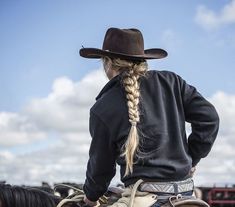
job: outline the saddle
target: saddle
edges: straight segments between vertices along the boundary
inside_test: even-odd
[[[150,207],[154,205],[157,201],[163,199],[167,201],[160,207],[211,207],[207,203],[202,200],[196,198],[192,196],[183,196],[179,194],[175,196],[159,196],[155,193],[149,192],[143,192],[138,190],[139,185],[144,181],[138,180],[135,185],[130,188],[120,189],[122,188],[114,187],[109,188],[105,195],[99,199],[99,203],[96,207]],[[83,199],[84,195],[83,191],[79,189],[75,189],[76,191],[75,193],[62,200],[56,207],[60,207],[71,206],[65,204],[72,204],[72,206],[83,207],[88,207],[84,204]]]
[[[156,196],[158,195],[150,192],[142,192],[138,190],[138,186],[143,182],[140,180],[131,188],[127,188],[123,190],[121,190],[117,188],[110,188],[109,190],[111,193],[112,191],[115,196],[116,200],[114,198],[111,205],[110,201],[108,205],[103,204],[103,206],[101,203],[100,207],[150,207],[154,205],[157,201],[157,200],[161,200],[163,199],[167,201],[165,203],[160,206],[163,207],[209,207],[209,205],[204,201],[194,197],[195,196],[183,196],[179,194],[175,196]]]
[[[206,202],[193,196],[184,196],[178,195],[176,196],[172,196],[164,197],[168,201],[160,206],[162,207],[210,207]],[[132,207],[151,207],[158,199],[162,199],[163,197],[159,195],[159,197],[154,194],[150,193],[145,193],[141,192],[141,195],[138,191],[135,196],[134,201],[132,205]],[[131,207],[130,202],[131,198],[126,191],[124,194],[113,195],[111,200],[107,199],[109,200],[108,204],[101,204],[100,207]]]

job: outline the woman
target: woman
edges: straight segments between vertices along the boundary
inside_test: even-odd
[[[138,189],[162,195],[191,194],[193,189],[192,173],[200,159],[206,157],[210,150],[217,135],[219,123],[218,115],[213,105],[200,95],[194,87],[188,84],[178,75],[169,71],[147,71],[147,64],[146,60],[163,58],[167,56],[167,52],[158,48],[144,50],[144,42],[141,32],[136,29],[127,29],[109,28],[106,33],[102,49],[90,48],[83,48],[79,51],[81,56],[87,58],[102,58],[105,72],[110,80],[104,87],[97,97],[96,102],[90,111],[90,131],[92,138],[89,154],[89,158],[84,189],[86,196],[84,200],[87,205],[94,206],[99,197],[105,193],[116,171],[116,163],[120,165],[121,179],[127,189],[141,179],[145,182]],[[186,138],[185,121],[190,122],[192,127],[192,133]],[[159,206],[158,200],[153,206]]]

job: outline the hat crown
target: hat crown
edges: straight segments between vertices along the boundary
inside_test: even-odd
[[[104,40],[102,49],[108,51],[116,53],[120,53],[130,55],[144,55],[144,42],[143,37],[141,33],[138,29],[125,29],[113,28],[109,28],[106,33]]]
[[[158,48],[144,49],[144,42],[142,34],[139,30],[134,28],[128,29],[121,29],[112,27],[107,30],[103,43],[102,49],[96,48],[81,48],[79,52],[81,57],[90,58],[102,58],[106,56],[112,58],[118,58],[135,61],[141,61],[149,59],[158,59],[163,58],[167,56],[167,52],[165,50]]]

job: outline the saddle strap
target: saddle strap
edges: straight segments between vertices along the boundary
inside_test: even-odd
[[[188,206],[195,207],[210,207],[205,201],[198,199],[192,196],[187,196],[183,197],[179,194],[180,195],[174,196],[169,197],[168,202],[165,204],[161,206],[164,207],[184,207]]]

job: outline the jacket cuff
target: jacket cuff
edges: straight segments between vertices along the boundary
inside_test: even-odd
[[[202,158],[193,158],[192,163],[192,167],[194,167],[198,164],[201,159]]]
[[[91,201],[96,202],[99,198],[101,196],[98,195],[96,195],[98,194],[94,192],[90,189],[88,187],[85,183],[83,186],[83,190],[87,198]]]

